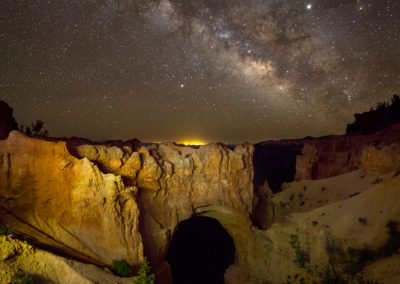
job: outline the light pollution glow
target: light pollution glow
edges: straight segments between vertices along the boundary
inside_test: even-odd
[[[186,146],[191,145],[205,145],[209,143],[199,140],[184,140],[180,142],[177,142],[177,144],[182,144]]]
[[[209,143],[201,140],[195,139],[185,139],[185,140],[174,142],[177,144],[186,145],[184,146],[195,145],[205,145]],[[161,144],[165,142],[157,141],[155,142],[151,142],[157,144]]]

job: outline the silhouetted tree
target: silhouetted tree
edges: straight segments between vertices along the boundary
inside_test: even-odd
[[[400,122],[400,96],[395,93],[389,102],[379,102],[376,106],[376,108],[362,114],[356,114],[356,119],[354,123],[347,125],[346,130],[346,134],[357,135],[361,134],[363,135],[370,134],[388,127]]]
[[[44,122],[41,120],[37,120],[36,122],[31,124],[34,135],[41,136],[49,136],[49,134],[48,130],[45,130],[44,127]]]
[[[27,135],[32,135],[31,129],[28,127],[26,127],[25,132]]]
[[[394,94],[391,100],[391,104],[387,102],[379,102],[377,105],[375,110],[386,110],[388,109],[400,107],[400,96],[396,94]],[[372,108],[371,110],[373,110]]]
[[[31,124],[31,127],[26,127],[24,130],[24,125],[22,125],[20,126],[20,130],[24,132],[28,135],[45,136],[45,137],[49,136],[49,134],[48,130],[45,130],[44,127],[44,122],[41,120],[37,120],[36,122]]]
[[[394,94],[391,101],[392,101],[392,106],[396,106],[400,105],[400,96],[396,94]]]
[[[37,120],[36,122],[31,124],[33,133],[35,134],[33,135],[39,135],[44,126],[44,122],[41,120]]]

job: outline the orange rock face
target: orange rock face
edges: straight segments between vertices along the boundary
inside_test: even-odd
[[[1,221],[35,238],[38,242],[59,248],[72,255],[88,259],[96,262],[111,263],[113,259],[123,258],[134,264],[140,263],[143,259],[143,248],[141,236],[139,232],[139,212],[135,197],[138,190],[134,187],[126,187],[119,176],[104,174],[92,163],[86,159],[78,159],[70,155],[67,150],[64,142],[55,143],[29,137],[17,131],[12,131],[7,140],[0,140],[0,195]]]

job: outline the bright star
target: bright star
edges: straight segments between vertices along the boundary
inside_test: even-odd
[[[306,8],[309,10],[313,9],[312,8],[312,4],[307,4]]]
[[[184,86],[184,84],[181,84],[180,87],[183,88]]]

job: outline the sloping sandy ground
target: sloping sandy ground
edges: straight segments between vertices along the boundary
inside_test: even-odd
[[[281,192],[272,197],[272,201],[274,205],[274,222],[281,222],[285,221],[285,216],[292,213],[299,212],[307,212],[320,207],[353,197],[393,177],[394,172],[390,172],[386,174],[367,173],[362,170],[357,170],[352,172],[330,178],[318,180],[303,180],[290,183],[283,183]]]
[[[286,185],[281,193],[276,194],[272,199],[274,203],[279,221],[274,223],[271,228],[264,232],[256,232],[257,242],[266,244],[264,248],[260,247],[263,255],[257,262],[264,263],[269,271],[274,271],[273,275],[265,275],[266,283],[298,283],[301,278],[307,283],[320,283],[323,273],[328,269],[333,273],[342,274],[344,262],[348,256],[346,252],[348,248],[362,249],[366,248],[376,251],[385,244],[389,237],[386,225],[391,221],[400,222],[400,176],[393,171],[377,178],[377,174],[368,174],[361,171],[355,171],[347,174],[323,180],[294,182]],[[397,253],[390,257],[378,259],[363,268],[356,278],[350,279],[347,283],[359,283],[360,279],[382,283],[400,283],[400,255]],[[297,239],[299,250],[305,253],[308,259],[305,263],[305,267],[301,268],[296,261],[297,256],[291,241],[292,237]],[[293,280],[296,273],[298,278]]]

